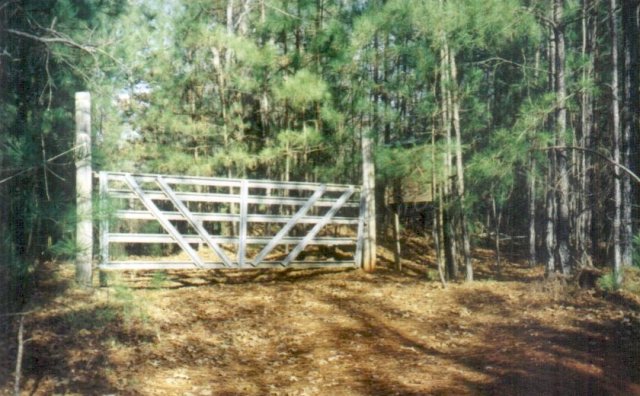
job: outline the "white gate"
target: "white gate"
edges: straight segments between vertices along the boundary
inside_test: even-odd
[[[99,178],[101,210],[100,227],[100,270],[255,268],[287,267],[292,268],[337,267],[352,267],[360,265],[363,245],[364,213],[360,187],[349,185],[265,181],[236,179],[100,172]],[[152,257],[148,254],[128,255],[125,260],[116,256],[126,250],[141,251],[145,245],[161,246],[168,253],[163,257]]]

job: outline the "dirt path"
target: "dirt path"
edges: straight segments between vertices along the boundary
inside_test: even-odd
[[[475,394],[640,395],[640,304],[629,297],[603,298],[592,291],[568,290],[555,284],[539,282],[540,272],[511,265],[511,277],[519,281],[480,281],[470,285],[451,285],[445,291],[438,283],[382,269],[371,275],[358,271],[267,272],[247,274],[170,273],[165,276],[151,274],[120,278],[115,285],[91,294],[67,287],[67,279],[72,279],[72,268],[64,264],[41,274],[40,301],[47,301],[41,310],[29,316],[25,326],[31,341],[27,344],[23,387],[25,394],[214,395],[250,394],[261,395],[370,395]],[[11,336],[0,341],[0,394],[10,394],[16,340]]]

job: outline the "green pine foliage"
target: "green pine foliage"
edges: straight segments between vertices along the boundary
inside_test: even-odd
[[[356,183],[361,183],[361,136],[372,136],[376,143],[377,181],[380,189],[406,183],[421,185],[453,183],[443,168],[457,147],[447,134],[453,126],[450,115],[444,114],[454,95],[459,106],[462,158],[466,174],[465,209],[469,224],[483,222],[489,198],[503,210],[512,233],[523,234],[522,210],[526,203],[525,194],[513,194],[524,186],[529,176],[536,175],[538,213],[544,209],[544,178],[552,167],[546,148],[557,145],[553,134],[556,103],[549,44],[549,1],[489,0],[418,0],[356,1],[277,0],[265,2],[190,0],[23,1],[14,7],[0,0],[0,120],[0,141],[1,255],[3,262],[28,263],[54,245],[73,252],[65,213],[73,209],[73,165],[69,155],[47,164],[46,159],[73,148],[73,93],[84,89],[94,92],[94,168],[103,170]],[[596,40],[597,50],[591,55],[582,49],[581,2],[566,2],[568,122],[567,144],[579,143],[581,94],[589,94],[595,110],[593,140],[599,153],[609,154],[609,49],[605,39]],[[610,176],[601,163],[588,170],[599,177],[598,230],[609,230],[610,211],[605,204],[611,192]],[[607,32],[605,4],[596,3],[589,11],[598,35]],[[456,77],[448,76],[446,53],[456,62]],[[53,35],[60,41],[55,43],[36,39]]]
[[[36,262],[49,259],[52,247],[65,245],[65,215],[75,204],[73,185],[75,170],[73,164],[74,128],[73,105],[75,92],[87,89],[91,81],[99,79],[104,73],[102,68],[111,62],[104,45],[109,24],[128,8],[125,0],[101,1],[79,1],[66,0],[48,1],[25,0],[17,2],[0,0],[0,119],[0,233],[3,237],[0,241],[0,309],[15,310],[27,298],[31,275]]]

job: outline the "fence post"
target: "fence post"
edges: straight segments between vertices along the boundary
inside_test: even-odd
[[[76,215],[77,219],[76,236],[77,253],[76,258],[76,282],[82,287],[92,287],[92,262],[93,240],[92,205],[91,127],[91,100],[89,92],[76,92],[75,97],[75,120],[76,124],[75,145],[76,185]]]
[[[367,272],[374,272],[376,265],[376,220],[375,187],[374,146],[374,140],[369,129],[362,132],[361,140],[363,161],[362,168],[362,175],[363,179],[362,192],[364,196],[365,206],[365,233],[362,268]]]

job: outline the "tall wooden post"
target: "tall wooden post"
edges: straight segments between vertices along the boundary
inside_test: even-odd
[[[376,264],[376,222],[375,187],[375,172],[373,152],[374,148],[374,144],[373,139],[369,130],[364,130],[362,134],[363,177],[363,182],[362,193],[364,197],[365,205],[365,232],[362,267],[365,271],[370,272],[374,271]]]
[[[76,282],[82,287],[92,287],[92,257],[93,237],[92,214],[92,193],[91,138],[91,101],[89,92],[76,92],[75,97],[75,111],[76,133],[75,139],[76,187],[76,214],[77,218],[76,237],[77,252],[76,259]]]

